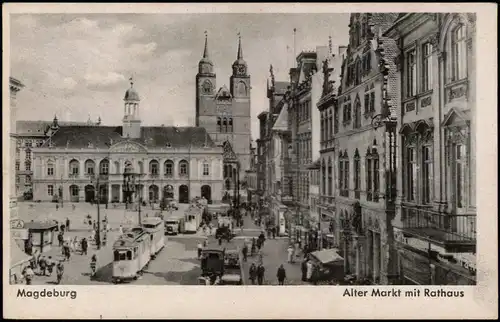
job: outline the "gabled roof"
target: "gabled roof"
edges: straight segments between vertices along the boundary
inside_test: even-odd
[[[272,128],[272,130],[277,131],[284,131],[288,130],[288,108],[284,107],[286,108],[281,108],[280,114],[279,115],[274,124]]]
[[[53,121],[38,121],[20,120],[16,122],[16,134],[22,136],[45,136],[50,127],[53,123]],[[87,125],[87,122],[62,121],[64,122],[58,122],[59,126],[78,125]]]
[[[223,85],[218,91],[215,97],[215,99],[220,99],[218,98],[225,99],[232,99],[232,96],[229,90],[226,85]]]
[[[56,148],[89,148],[89,142],[93,148],[107,149],[112,145],[127,139],[122,137],[122,127],[102,126],[61,126],[50,139],[45,142],[44,147],[49,147],[49,144]],[[137,139],[128,139],[141,144],[148,148],[166,147],[168,146],[173,148],[180,147],[202,147],[215,148],[216,145],[203,127],[168,127],[159,126],[155,127],[141,127],[141,138]]]

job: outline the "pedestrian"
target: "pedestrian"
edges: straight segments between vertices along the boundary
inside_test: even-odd
[[[208,241],[205,239],[203,243],[203,248],[206,248],[208,245]]]
[[[200,259],[203,247],[202,243],[200,241],[197,245],[197,258]]]
[[[123,227],[120,223],[119,230],[119,234],[120,236],[123,235]]]
[[[63,253],[65,260],[68,260],[69,262],[70,256],[70,249],[69,244],[70,243],[66,242],[63,247]]]
[[[277,277],[279,285],[284,285],[284,282],[286,278],[286,271],[283,265],[284,264],[281,264],[277,271]]]
[[[243,257],[243,261],[246,262],[247,262],[248,251],[248,247],[246,243],[245,244],[243,247],[242,251]]]
[[[35,249],[34,253],[33,251],[33,270],[36,271],[38,270],[39,264],[40,253],[38,249]]]
[[[87,239],[85,238],[83,238],[81,242],[82,255],[87,255],[88,245]]]
[[[66,231],[68,231],[69,233],[70,229],[70,222],[69,218],[66,218]]]
[[[61,281],[64,273],[64,266],[62,261],[59,261],[59,262],[56,267],[57,279],[57,284],[60,284]]]
[[[302,280],[302,281],[306,282],[307,280],[307,257],[305,257],[301,264]]]
[[[257,276],[257,265],[256,267],[255,263],[252,263],[249,270],[249,278],[251,282],[252,285],[255,285],[256,280]]]
[[[311,261],[309,259],[306,264],[307,268],[306,279],[310,282],[312,277],[313,269],[313,265]]]
[[[259,249],[258,254],[258,262],[261,264],[263,264],[263,253],[262,249]]]
[[[292,245],[290,244],[287,250],[288,254],[288,261],[289,263],[293,263],[294,261],[293,262],[294,249]]]
[[[97,229],[97,224],[95,220],[94,219],[92,226],[94,231],[95,230]]]
[[[220,237],[219,236],[218,241],[219,246],[222,245],[222,237]]]
[[[93,254],[91,258],[90,266],[91,270],[90,274],[91,278],[95,276],[96,272],[97,264],[97,258],[96,254]]]
[[[74,211],[76,207],[73,203],[72,206],[72,210]]]
[[[47,264],[46,260],[44,256],[40,256],[39,263],[38,262],[39,268],[39,275],[46,276]]]
[[[57,212],[59,208],[59,204],[57,203],[56,203],[56,210]]]
[[[276,237],[276,233],[277,229],[278,228],[274,227],[272,229],[272,238],[275,239]]]
[[[263,285],[264,280],[265,270],[265,269],[261,262],[257,268],[257,275],[258,285]]]
[[[48,276],[52,276],[51,275],[53,271],[53,269],[55,265],[54,261],[53,261],[51,256],[49,256],[47,260],[47,266]]]
[[[23,274],[26,281],[26,285],[32,285],[32,280],[34,276],[34,273],[31,267],[29,265],[25,267],[23,271]]]
[[[63,245],[64,240],[63,233],[61,230],[58,234],[58,239],[59,247],[62,247]]]

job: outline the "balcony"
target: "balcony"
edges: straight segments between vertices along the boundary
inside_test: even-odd
[[[410,236],[422,238],[445,248],[446,252],[453,252],[457,253],[466,252],[476,252],[476,214],[444,214],[432,210],[403,205],[402,210],[403,233]]]

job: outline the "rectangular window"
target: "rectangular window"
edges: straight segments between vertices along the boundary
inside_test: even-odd
[[[454,173],[453,177],[455,192],[455,203],[457,208],[464,208],[465,204],[464,200],[466,183],[465,185],[466,175],[466,152],[465,145],[461,144],[455,144],[453,154],[454,152]]]
[[[422,90],[425,91],[431,90],[433,85],[432,72],[432,56],[431,58],[432,50],[432,44],[430,43],[425,43],[422,47]]]
[[[408,97],[412,97],[416,95],[416,50],[415,49],[408,51],[406,54],[406,71],[407,75],[406,80],[406,96]]]
[[[26,140],[25,143],[25,147],[30,148],[31,148],[33,144],[32,140]]]
[[[208,163],[204,163],[203,166],[203,174],[204,176],[208,176],[209,174],[209,165]]]
[[[379,198],[379,160],[377,156],[373,161],[374,165],[373,174],[373,184],[374,182],[373,191],[373,200],[374,202],[378,202]]]
[[[431,146],[423,146],[422,149],[422,184],[423,182],[422,189],[422,204],[427,204],[431,202],[431,198],[432,172],[432,167]]]
[[[25,170],[27,171],[31,171],[31,162],[29,161],[28,160],[25,164]]]
[[[20,162],[18,161],[16,161],[15,168],[16,171],[19,171],[20,169]]]
[[[26,160],[31,160],[31,152],[30,150],[26,150],[25,152],[26,158]]]
[[[47,188],[48,194],[49,196],[53,196],[54,192],[54,188],[53,185],[48,185]]]
[[[54,174],[54,169],[53,165],[49,165],[47,169],[47,175],[49,176],[53,176]]]
[[[89,165],[87,168],[86,174],[87,173],[89,175],[93,175],[94,173],[94,169],[93,165]]]
[[[20,149],[18,148],[16,148],[16,159],[20,159]]]
[[[360,172],[361,171],[360,164],[360,159],[358,158],[357,157],[354,161],[354,180],[355,188],[354,186],[355,192],[355,199],[360,199],[360,191],[361,189],[360,184],[361,184],[360,177],[361,179]]]
[[[416,162],[415,149],[412,147],[408,147],[406,150],[407,167],[406,172],[406,197],[407,201],[416,201],[416,183],[417,185],[416,178],[417,178],[416,171],[417,171],[416,166]]]

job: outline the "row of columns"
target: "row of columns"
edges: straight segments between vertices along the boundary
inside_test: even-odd
[[[352,240],[353,244],[353,248],[355,252],[354,257],[354,272],[357,277],[361,278],[363,274],[366,277],[371,277],[375,281],[380,281],[382,264],[381,258],[381,234],[373,231],[368,231],[366,237],[357,235],[353,236]],[[350,270],[348,261],[350,256],[349,251],[349,245],[345,244],[344,246],[345,262],[345,271],[349,272]],[[362,252],[361,250],[364,245],[366,247],[364,252],[365,261],[364,266],[365,268],[362,272]]]

